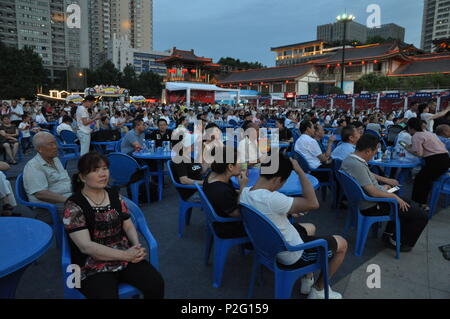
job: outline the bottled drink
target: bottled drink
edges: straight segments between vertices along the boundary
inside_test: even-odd
[[[377,160],[382,160],[383,154],[381,148],[382,147],[378,147],[377,158]]]
[[[389,161],[391,160],[391,156],[392,156],[391,150],[387,149],[385,153],[385,160]]]

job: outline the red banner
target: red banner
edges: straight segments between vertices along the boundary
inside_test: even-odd
[[[215,101],[215,93],[212,91],[193,91],[195,90],[191,91],[191,103],[196,102],[203,103],[208,104],[206,103],[213,104]],[[186,101],[186,92],[184,91],[169,91],[168,94],[168,99],[169,103],[185,103]]]

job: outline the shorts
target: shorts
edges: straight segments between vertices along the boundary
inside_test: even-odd
[[[278,262],[279,268],[285,270],[291,270],[307,266],[313,264],[317,262],[319,257],[319,253],[318,248],[313,248],[304,250],[301,257],[298,261],[293,264],[289,265],[284,265]],[[328,261],[336,254],[337,248],[337,243],[336,239],[332,236],[325,236],[321,237],[311,236],[308,235],[306,229],[299,224],[294,224],[294,226],[300,235],[304,243],[310,242],[319,239],[323,239],[327,241],[328,247]]]

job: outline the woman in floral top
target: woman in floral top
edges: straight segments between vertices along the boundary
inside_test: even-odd
[[[146,259],[146,250],[141,245],[135,228],[132,222],[126,205],[117,192],[106,188],[109,180],[109,163],[107,158],[95,152],[91,152],[81,157],[78,164],[79,173],[74,176],[74,195],[67,200],[63,219],[65,230],[69,234],[71,250],[72,263],[77,264],[81,267],[81,286],[80,291],[88,298],[97,299],[101,298],[112,299],[118,298],[118,283],[128,283],[141,291],[145,298],[164,298],[164,282],[160,274]]]

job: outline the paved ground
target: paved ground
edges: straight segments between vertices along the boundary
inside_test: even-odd
[[[301,221],[314,223],[318,229],[318,234],[338,234],[343,236],[349,241],[349,250],[343,265],[331,281],[334,289],[342,293],[345,298],[450,298],[450,262],[445,260],[438,249],[440,245],[450,244],[450,210],[441,209],[429,224],[412,252],[402,254],[398,261],[394,256],[394,251],[386,249],[380,239],[369,237],[363,256],[357,257],[353,255],[354,250],[355,232],[343,233],[345,211],[331,209],[329,201],[324,203],[321,199],[321,208],[305,217]],[[180,239],[177,235],[178,205],[178,195],[170,184],[164,190],[164,199],[160,202],[147,205],[142,207],[151,231],[158,242],[160,270],[165,280],[167,298],[193,299],[202,298],[221,299],[245,298],[249,281],[252,257],[248,255],[244,256],[238,249],[232,250],[228,258],[224,274],[222,287],[217,289],[212,287],[212,266],[203,263],[205,229],[203,212],[194,209],[190,226],[187,227],[184,238]],[[49,251],[27,269],[18,288],[17,298],[63,298],[63,284],[59,252],[54,245]],[[265,270],[263,284],[255,287],[254,298],[273,298],[274,289],[272,273]],[[368,276],[367,265],[376,264],[381,267],[381,288],[369,289],[366,284]],[[12,181],[23,170],[23,163],[14,167],[9,173]],[[294,288],[293,298],[305,298],[299,294],[299,282]],[[34,217],[35,213],[25,208],[20,208],[24,215]],[[71,163],[69,171],[74,172],[74,163]]]

